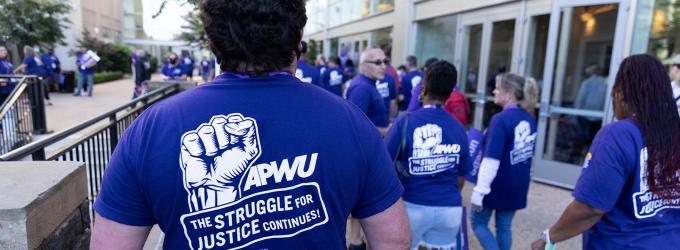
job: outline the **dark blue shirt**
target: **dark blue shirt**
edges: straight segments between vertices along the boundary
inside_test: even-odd
[[[327,90],[339,96],[342,96],[342,92],[343,76],[343,72],[341,68],[337,67],[332,67],[334,68],[326,69],[322,77],[323,86],[326,86]]]
[[[385,143],[393,159],[395,158],[400,147],[405,119],[409,119],[406,131],[406,144],[401,159],[396,159],[408,167],[409,176],[401,179],[405,189],[403,196],[404,200],[416,204],[428,206],[462,206],[461,194],[458,188],[458,178],[467,174],[472,168],[468,147],[467,137],[464,127],[441,107],[435,108],[424,108],[414,112],[399,116],[385,136]]]
[[[389,122],[388,115],[388,110],[385,106],[383,98],[375,87],[376,80],[372,80],[361,74],[359,74],[353,78],[348,88],[346,96],[348,101],[352,102],[354,104],[373,122],[376,127],[387,127]]]
[[[256,249],[346,249],[345,240],[346,220],[350,214],[357,218],[370,217],[387,209],[399,199],[403,191],[380,135],[371,123],[356,107],[318,87],[303,83],[289,74],[243,79],[222,75],[214,81],[183,92],[150,107],[126,130],[114,152],[105,174],[94,208],[102,216],[126,225],[149,226],[157,223],[165,234],[164,249],[208,248],[231,249],[244,247]]]
[[[319,71],[315,68],[303,61],[299,60],[297,63],[297,67],[296,71],[295,76],[303,82],[308,83],[310,83],[318,86],[323,87],[320,77]]]
[[[208,60],[202,59],[200,63],[201,65],[201,69],[204,74],[211,72],[209,71],[213,69],[214,69],[214,61],[212,60]]]
[[[50,76],[54,74],[54,70],[56,70],[51,66],[55,63],[52,60],[51,56],[47,54],[41,54],[41,58],[45,72],[45,76]]]
[[[193,58],[189,56],[185,57],[184,56],[181,60],[181,64],[184,72],[187,74],[193,71],[194,66],[195,62]]]
[[[27,65],[25,69],[25,74],[28,75],[35,75],[41,77],[45,77],[47,72],[46,72],[44,64],[40,58],[36,58],[35,56],[28,56],[23,60],[23,64]]]
[[[163,75],[167,76],[171,80],[179,80],[183,75],[184,77],[187,73],[184,71],[184,67],[180,64],[173,66],[169,64],[166,64],[162,69],[161,71]]]
[[[404,95],[404,100],[400,106],[400,110],[406,110],[408,107],[413,94],[413,90],[415,89],[417,85],[421,83],[424,78],[423,74],[419,71],[411,71],[402,77],[401,82],[401,87],[398,94]]]
[[[0,74],[4,74],[9,75],[13,74],[14,66],[13,68],[12,62],[6,59],[2,59],[4,60],[0,60]]]
[[[483,157],[488,157],[501,161],[496,176],[490,186],[492,191],[484,197],[483,202],[483,207],[488,208],[506,210],[513,210],[525,208],[527,203],[527,198],[530,176],[531,165],[536,141],[536,121],[529,113],[515,105],[510,105],[501,112],[493,116],[489,125],[484,143],[485,148]]]
[[[7,79],[0,79],[0,93],[4,94],[8,94],[12,92],[15,86],[14,80],[11,78]],[[6,60],[0,60],[0,75],[12,75],[14,69],[12,63],[8,60],[4,59]],[[3,101],[5,100],[0,100],[0,105]]]
[[[586,249],[677,249],[680,244],[680,196],[676,195],[668,201],[664,201],[650,191],[646,181],[647,163],[647,150],[640,130],[633,120],[625,119],[605,126],[597,134],[588,153],[579,179],[573,193],[575,199],[592,207],[606,212],[602,219],[586,232],[584,245]]]
[[[389,114],[390,104],[391,100],[396,100],[397,97],[396,84],[393,78],[387,74],[385,74],[384,80],[376,81],[375,86],[379,93],[383,99],[385,106]]]

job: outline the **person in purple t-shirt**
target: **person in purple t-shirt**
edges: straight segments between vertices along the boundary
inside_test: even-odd
[[[385,142],[393,160],[401,163],[402,168],[398,168],[405,190],[403,195],[412,234],[411,249],[417,249],[420,244],[430,249],[452,249],[456,244],[456,235],[458,234],[462,217],[462,198],[460,192],[465,182],[465,176],[472,168],[468,147],[467,135],[463,126],[442,107],[457,81],[457,71],[453,65],[445,61],[440,61],[432,66],[424,81],[423,101],[425,105],[422,109],[399,116],[385,137]]]
[[[385,77],[385,66],[384,62],[385,56],[383,51],[378,48],[371,48],[362,53],[360,59],[360,73],[351,80],[346,95],[347,100],[359,107],[374,124],[383,135],[385,133],[389,124],[389,109],[385,105],[384,99],[380,94],[376,87],[376,83],[381,82]]]
[[[412,98],[413,92],[416,87],[420,84],[424,76],[423,73],[418,70],[417,62],[417,58],[414,56],[408,56],[406,66],[407,72],[401,79],[401,85],[399,90],[399,94],[400,110],[407,110]],[[416,99],[418,96],[416,93]]]
[[[612,91],[614,113],[617,121],[602,128],[597,134],[586,157],[581,174],[573,193],[574,200],[567,207],[557,222],[542,233],[539,240],[533,242],[532,249],[553,249],[555,244],[584,233],[583,249],[678,249],[680,242],[680,120],[677,115],[669,84],[669,78],[663,65],[654,57],[643,54],[629,57],[621,62]]]
[[[516,211],[527,207],[527,197],[530,180],[530,173],[536,140],[536,134],[537,128],[535,119],[527,110],[532,110],[537,100],[538,89],[534,80],[511,74],[501,74],[496,77],[496,85],[493,91],[495,104],[503,107],[503,111],[493,116],[484,139],[485,145],[478,175],[478,179],[472,193],[471,200],[472,207],[471,220],[472,228],[480,243],[485,249],[494,249],[507,250],[512,248],[512,234],[511,230],[512,220]],[[488,223],[493,212],[495,216],[496,238],[488,228]]]
[[[421,82],[417,84],[414,88],[411,93],[411,98],[408,103],[408,105],[406,111],[412,112],[420,108],[421,108],[422,104],[421,100],[421,94],[423,87],[422,80]],[[435,63],[439,61],[439,59],[437,58],[431,58],[426,61],[426,62],[424,66],[421,70],[422,70],[422,74],[427,74],[427,71],[430,66]]]
[[[304,83],[294,76],[306,19],[305,0],[202,0],[199,5],[202,21],[212,50],[220,64],[223,73],[211,81],[158,102],[144,111],[123,134],[110,160],[93,207],[96,213],[90,246],[94,249],[141,249],[152,226],[158,224],[164,233],[163,249],[346,249],[346,221],[350,214],[360,220],[370,248],[375,250],[408,249],[410,237],[407,218],[401,197],[403,190],[380,135],[373,125],[357,107],[319,87]]]
[[[168,52],[166,56],[167,62],[161,70],[163,80],[177,80],[182,81],[187,80],[187,73],[182,63],[178,58],[178,55],[173,52]]]

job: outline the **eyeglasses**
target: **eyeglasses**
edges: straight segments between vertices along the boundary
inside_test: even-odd
[[[365,63],[369,63],[374,64],[378,66],[381,66],[382,64],[386,64],[390,61],[385,59],[385,60],[368,61],[365,61]]]

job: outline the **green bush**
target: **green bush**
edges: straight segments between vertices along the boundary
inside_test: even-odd
[[[98,72],[94,74],[94,82],[95,84],[107,82],[115,80],[118,80],[123,78],[124,73],[119,71],[115,71],[113,72]]]

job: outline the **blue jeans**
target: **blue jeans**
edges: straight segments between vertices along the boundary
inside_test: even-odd
[[[77,88],[75,96],[76,95],[81,95],[81,91],[83,87],[84,82],[82,81],[87,81],[87,86],[88,96],[92,96],[93,86],[93,80],[94,74],[85,74],[79,73],[77,81]]]
[[[516,210],[497,210],[486,208],[484,208],[479,212],[472,210],[471,215],[471,220],[472,228],[479,242],[485,250],[507,250],[511,249],[512,243],[512,234],[511,230],[512,222]],[[495,210],[496,239],[493,235],[488,226],[491,215]]]
[[[456,236],[458,235],[462,218],[462,207],[450,207],[444,206],[440,207],[419,205],[408,202],[404,202],[409,220],[409,224],[412,235],[411,249],[418,249],[419,244],[428,248],[445,249],[453,249],[456,245]]]

